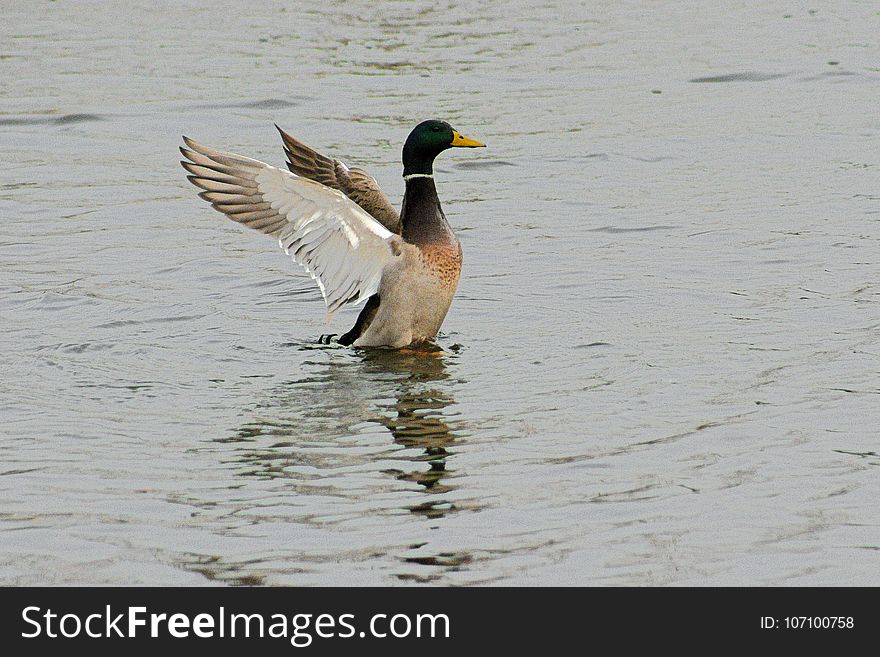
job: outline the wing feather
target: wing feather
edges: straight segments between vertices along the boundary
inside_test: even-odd
[[[392,249],[392,242],[400,239],[342,192],[305,177],[270,166],[257,160],[215,150],[184,137],[187,148],[180,149],[188,161],[180,162],[190,174],[186,177],[202,191],[198,195],[233,220],[277,238],[280,246],[316,280],[331,314],[345,304],[358,304],[378,292],[384,268],[395,259],[399,249]]]
[[[401,233],[400,216],[375,179],[362,169],[348,166],[341,161],[325,156],[290,135],[276,125],[283,141],[289,170],[297,175],[310,179],[342,192],[365,210],[391,232],[397,234]]]

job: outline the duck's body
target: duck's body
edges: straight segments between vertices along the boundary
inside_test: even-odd
[[[338,339],[341,344],[359,347],[405,347],[434,339],[448,311],[458,283],[462,260],[462,249],[442,211],[434,183],[432,165],[437,154],[451,146],[484,146],[479,142],[463,137],[444,122],[427,121],[414,128],[404,147],[403,158],[406,187],[401,213],[397,214],[373,178],[364,172],[322,155],[282,131],[290,174],[255,160],[210,149],[184,138],[192,150],[180,149],[190,161],[181,163],[191,173],[190,180],[205,191],[200,195],[232,219],[279,238],[280,245],[316,278],[331,312],[344,305],[367,301],[353,328]]]
[[[433,177],[426,175],[416,175],[408,179],[400,219],[404,257],[385,271],[375,304],[366,306],[362,313],[361,330],[356,332],[357,326],[340,338],[339,342],[359,347],[386,346],[401,347],[430,340],[435,337],[449,309],[459,280],[462,261],[461,245],[445,218],[436,193]]]
[[[460,246],[446,250],[425,250],[412,244],[403,244],[404,256],[401,263],[386,270],[377,298],[378,305],[365,307],[362,313],[364,320],[360,331],[356,333],[358,325],[338,341],[343,344],[349,343],[356,347],[388,346],[398,348],[432,340],[439,330],[447,313],[457,286],[462,259]]]

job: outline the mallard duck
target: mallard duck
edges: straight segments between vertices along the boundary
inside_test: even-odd
[[[442,120],[428,120],[416,126],[405,141],[402,155],[405,192],[399,216],[374,178],[361,169],[350,167],[338,160],[326,157],[278,129],[283,139],[289,172],[244,156],[218,151],[183,137],[188,148],[181,148],[189,181],[203,190],[199,195],[233,220],[277,238],[281,247],[316,280],[330,314],[344,306],[355,306],[366,301],[352,329],[338,338],[340,345],[401,348],[428,342],[434,339],[449,309],[460,275],[463,251],[442,210],[433,179],[434,158],[449,147],[484,147],[483,143],[463,136]]]

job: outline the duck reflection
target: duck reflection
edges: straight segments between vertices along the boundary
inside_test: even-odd
[[[411,462],[423,464],[427,467],[386,472],[395,475],[398,480],[414,482],[423,487],[424,492],[441,495],[454,490],[448,482],[447,459],[455,453],[450,449],[460,440],[446,420],[447,409],[455,403],[451,395],[436,387],[430,387],[424,384],[448,379],[443,357],[439,355],[410,354],[392,351],[368,353],[364,360],[373,366],[386,371],[396,371],[405,375],[391,416],[382,416],[377,420],[390,431],[395,443],[407,448],[420,450],[421,454],[409,458]],[[439,517],[456,508],[452,503],[437,499],[409,507],[411,511],[430,517]]]
[[[354,351],[326,348],[313,350],[314,357],[303,362],[304,376],[274,388],[269,398],[254,409],[255,418],[241,426],[234,435],[217,441],[236,443],[235,461],[248,467],[239,474],[262,478],[286,478],[289,487],[301,493],[328,492],[328,485],[341,496],[363,495],[365,488],[352,482],[360,482],[381,463],[381,472],[399,481],[415,483],[430,499],[404,507],[427,518],[439,518],[457,509],[445,496],[455,489],[447,464],[466,432],[450,410],[456,404],[452,394],[456,383],[449,377],[446,360],[454,356],[441,352],[432,355],[385,350]],[[397,448],[376,447],[375,425],[386,428]]]

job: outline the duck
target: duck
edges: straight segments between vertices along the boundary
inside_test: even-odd
[[[436,157],[448,149],[486,147],[482,142],[463,136],[446,121],[434,119],[418,123],[403,143],[402,158],[405,192],[399,214],[374,178],[364,170],[322,154],[278,128],[287,160],[286,170],[241,155],[216,150],[185,136],[181,162],[191,183],[202,190],[198,195],[232,220],[277,239],[280,247],[316,281],[327,307],[329,318],[339,309],[364,304],[352,329],[336,339],[341,346],[405,349],[433,343],[451,305],[461,274],[462,248],[442,210],[434,179],[433,165]]]

